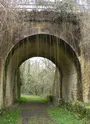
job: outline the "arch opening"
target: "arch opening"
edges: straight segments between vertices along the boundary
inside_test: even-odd
[[[59,71],[55,65],[54,63],[53,63],[49,60],[45,58],[39,57],[34,57],[32,58],[31,58],[27,60],[21,64],[18,71],[17,71],[15,84],[17,84],[18,93],[16,90],[16,100],[18,97],[18,100],[21,96],[26,95],[38,96],[45,97],[45,98],[49,95],[53,96],[53,98],[57,97],[56,98],[55,100],[60,98],[60,90],[53,90],[57,88],[54,87],[57,87],[59,89],[58,87],[60,87],[60,75]]]
[[[15,74],[20,65],[26,60],[33,57],[42,57],[46,58],[50,60],[56,65],[60,72],[61,79],[60,83],[61,88],[60,89],[60,96],[64,101],[81,100],[82,100],[82,88],[81,75],[80,64],[76,54],[74,51],[66,42],[59,38],[55,36],[46,34],[37,34],[23,39],[16,44],[10,52],[6,60],[5,71],[5,82],[4,80],[5,86],[5,91],[4,95],[5,101],[9,105],[13,103],[15,99],[14,96],[16,95],[14,94],[15,88],[14,90],[15,84]],[[57,88],[56,90],[58,90]]]

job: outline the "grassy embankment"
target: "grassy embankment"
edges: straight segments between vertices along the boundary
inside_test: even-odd
[[[17,107],[17,109],[13,109],[5,110],[4,111],[1,115],[0,113],[0,124],[22,124],[22,119],[20,115],[20,111]]]

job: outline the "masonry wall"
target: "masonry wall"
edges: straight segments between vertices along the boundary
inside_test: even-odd
[[[52,94],[54,98],[54,102],[57,104],[59,104],[59,100],[61,99],[60,93],[61,91],[60,90],[61,80],[60,73],[58,69],[56,69],[54,77],[54,82],[52,88]]]
[[[3,85],[3,77],[4,69],[4,65],[3,60],[0,60],[0,108],[4,107],[3,106],[3,99],[4,101],[3,97],[4,93],[3,95],[3,89],[4,91],[3,87],[4,83]]]
[[[89,102],[90,104],[90,17],[88,12],[87,14],[83,15],[84,16],[80,19],[82,19],[81,26],[81,30],[82,34],[81,43],[80,42],[81,46],[80,47],[81,51],[81,55],[79,59],[80,59],[81,67],[82,75],[83,89],[83,96],[84,102]]]
[[[33,21],[29,20],[30,21],[25,21],[22,26],[22,22],[23,21],[19,22],[18,26],[14,29],[12,33],[13,35],[9,37],[7,32],[3,37],[3,41],[0,46],[0,95],[0,107],[1,109],[4,99],[4,92],[5,92],[3,87],[4,83],[5,69],[5,64],[7,56],[11,50],[15,45],[17,43],[22,39],[29,36],[36,34],[48,34],[53,35],[60,38],[61,39],[68,43],[75,52],[78,57],[79,61],[80,61],[82,78],[83,90],[83,98],[84,102],[89,102],[90,100],[90,63],[89,64],[90,58],[90,51],[89,53],[90,47],[90,31],[89,33],[90,29],[89,23],[90,25],[88,18],[90,17],[86,16],[88,17],[81,20],[84,20],[80,22],[80,25],[76,24],[78,23],[72,23],[74,22],[67,20],[68,21],[64,21],[64,20],[58,23],[56,21],[52,22],[52,20],[42,21],[34,20],[33,18]],[[72,78],[68,75],[62,80],[66,80],[64,81],[67,82],[67,79],[73,82]],[[72,93],[70,94],[74,94],[74,92],[73,91],[69,91]],[[72,74],[72,76],[77,75],[76,73],[74,74]],[[64,86],[68,85],[65,82]],[[72,88],[69,88],[68,91],[71,90]],[[75,87],[76,90],[76,85],[71,87]],[[75,91],[75,92],[76,93],[78,91]],[[64,87],[63,90],[65,90]],[[70,96],[74,97],[72,95]],[[8,88],[7,90],[9,90]],[[9,85],[8,86],[9,88]],[[65,98],[65,95],[64,96]]]

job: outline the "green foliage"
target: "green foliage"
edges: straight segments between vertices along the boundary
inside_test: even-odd
[[[77,101],[69,102],[64,102],[63,100],[61,105],[60,103],[60,107],[65,108],[69,111],[72,112],[73,115],[79,120],[84,119],[85,120],[86,119],[88,121],[90,117],[90,109],[87,109],[83,103],[78,101],[76,102]]]
[[[30,119],[29,124],[47,124],[45,123],[50,124],[56,124],[54,123],[47,118],[43,117],[33,116],[35,117],[31,116]]]
[[[39,57],[35,57],[35,58],[30,59],[24,62],[20,67],[20,77],[22,86],[21,89],[22,94],[37,95],[46,95],[50,93],[51,93],[52,89],[52,86],[54,82],[55,72],[56,67],[51,61],[44,58]]]
[[[54,98],[52,94],[48,94],[47,96],[48,102],[49,100],[52,104],[54,102]]]
[[[21,95],[21,97],[16,101],[20,103],[33,102],[37,102],[44,103],[48,102],[48,99],[45,97],[38,96],[32,95]]]
[[[62,107],[57,107],[55,108],[50,108],[47,110],[51,117],[54,118],[57,124],[87,124],[87,119],[86,118],[80,119],[76,118],[77,115],[78,117],[77,113],[75,117],[75,113],[74,115],[73,112],[68,111],[66,108]]]
[[[11,110],[7,110],[3,112],[0,116],[0,124],[23,124],[21,123],[22,121],[22,120],[20,116],[20,110],[18,109],[12,109],[14,110],[10,109]]]
[[[90,103],[86,103],[85,106],[87,109],[90,109]]]

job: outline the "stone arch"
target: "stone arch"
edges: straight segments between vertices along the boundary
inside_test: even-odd
[[[5,65],[5,79],[4,81],[5,91],[4,95],[5,103],[7,103],[7,105],[11,105],[15,100],[14,96],[15,96],[14,92],[15,88],[15,75],[16,71],[23,62],[29,58],[38,56],[40,57],[44,57],[52,61],[57,67],[60,70],[61,74],[61,88],[59,89],[63,90],[61,92],[61,99],[62,97],[64,101],[78,100],[82,100],[82,86],[81,75],[80,64],[77,56],[75,52],[66,42],[59,38],[55,36],[47,34],[36,34],[25,38],[18,42],[11,50],[7,57]]]

